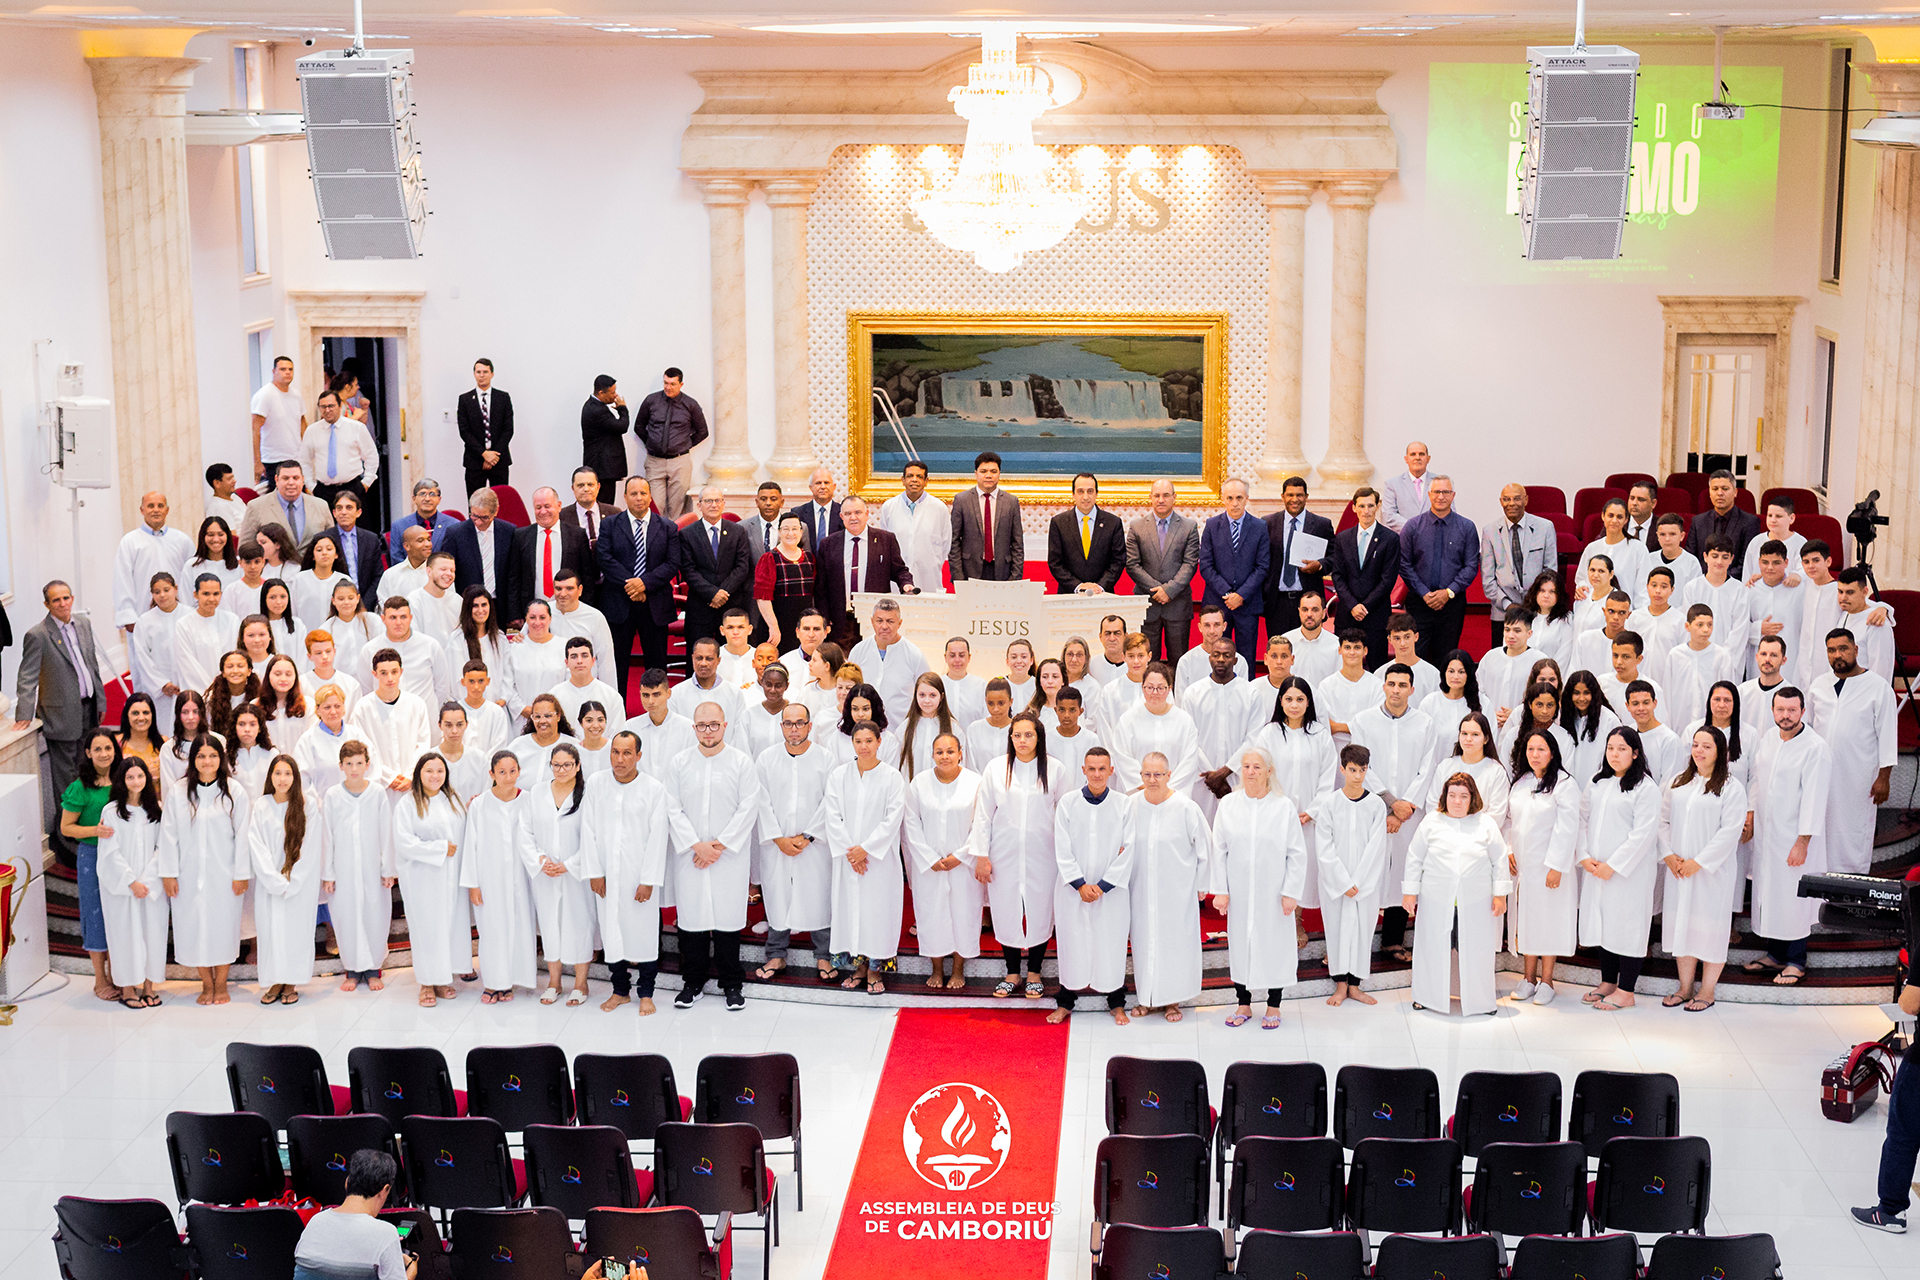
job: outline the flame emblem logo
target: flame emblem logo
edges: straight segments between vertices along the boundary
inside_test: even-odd
[[[1373,1113],[1373,1118],[1388,1121],[1393,1120],[1393,1111],[1390,1103],[1381,1103]]]
[[[1630,1107],[1623,1106],[1620,1111],[1614,1118],[1614,1123],[1625,1126],[1631,1126],[1634,1122],[1634,1114]]]
[[[1005,1109],[991,1093],[971,1083],[949,1082],[926,1091],[908,1110],[902,1131],[903,1151],[908,1163],[925,1182],[948,1191],[963,1191],[983,1185],[1003,1168],[1011,1150],[1011,1126]]]
[[[455,1168],[455,1161],[450,1151],[443,1148],[434,1159],[435,1166],[443,1168]]]
[[[1536,1180],[1531,1180],[1527,1188],[1519,1192],[1522,1198],[1537,1200],[1542,1198],[1542,1184]]]
[[[1415,1173],[1410,1169],[1403,1168],[1402,1174],[1394,1179],[1394,1186],[1402,1188],[1415,1188],[1417,1180]]]
[[[404,1100],[404,1090],[398,1081],[390,1081],[383,1094],[387,1099],[396,1100]]]
[[[1725,1280],[1726,1273],[1723,1268],[1715,1267],[1709,1275],[1701,1277],[1701,1280]],[[1584,1276],[1579,1279],[1584,1280]]]
[[[648,1250],[643,1247],[635,1246],[633,1254],[633,1261],[643,1266],[647,1265],[650,1260],[650,1254]],[[1586,1280],[1582,1276],[1579,1280]]]
[[[276,1094],[277,1090],[274,1082],[271,1077],[262,1076],[258,1088],[259,1092],[265,1093],[271,1095]]]
[[[1157,1092],[1150,1090],[1145,1098],[1141,1099],[1141,1105],[1148,1108],[1157,1110],[1160,1109],[1162,1104]]]
[[[245,1245],[239,1242],[232,1242],[226,1252],[226,1256],[231,1259],[244,1261],[248,1259],[249,1255]]]
[[[631,1102],[630,1096],[626,1090],[616,1089],[612,1095],[610,1105],[617,1107],[631,1107]]]
[[[1296,1189],[1296,1178],[1292,1173],[1283,1171],[1279,1179],[1274,1185],[1277,1190],[1291,1192]]]
[[[513,1256],[510,1248],[504,1245],[498,1245],[494,1250],[491,1259],[494,1263],[512,1264]]]
[[[124,1252],[124,1244],[118,1236],[108,1235],[102,1251],[117,1254]]]
[[[736,1105],[751,1106],[755,1105],[756,1099],[754,1091],[751,1087],[745,1087],[735,1099]]]
[[[1166,1264],[1162,1263],[1157,1265],[1150,1274],[1150,1280],[1170,1280],[1172,1273],[1169,1267]]]
[[[577,1167],[568,1165],[560,1180],[565,1184],[580,1185],[582,1181],[582,1175]]]
[[[1150,1190],[1157,1190],[1159,1186],[1157,1173],[1153,1171],[1147,1171],[1145,1175],[1137,1184],[1140,1188]]]
[[[503,1091],[517,1093],[522,1091],[522,1083],[520,1077],[511,1073],[502,1084]]]
[[[1520,1116],[1517,1107],[1513,1104],[1508,1104],[1503,1112],[1498,1115],[1497,1120],[1504,1123],[1518,1123]]]
[[[1261,1109],[1264,1114],[1276,1116],[1282,1115],[1284,1111],[1284,1104],[1282,1100],[1273,1096]]]
[[[202,1163],[208,1166],[218,1168],[223,1166],[223,1158],[217,1149],[209,1148],[206,1155],[202,1157]]]
[[[1655,1176],[1650,1183],[1642,1189],[1648,1194],[1662,1196],[1666,1193],[1666,1185],[1663,1177]]]
[[[696,1174],[707,1176],[713,1176],[714,1166],[709,1158],[703,1157],[693,1166],[692,1171]]]
[[[325,1163],[325,1168],[331,1171],[340,1172],[346,1172],[348,1165],[343,1153],[335,1152]]]

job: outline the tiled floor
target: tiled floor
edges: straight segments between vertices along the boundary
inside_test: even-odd
[[[62,1193],[173,1199],[164,1158],[163,1117],[174,1109],[215,1110],[229,1106],[221,1058],[227,1040],[306,1041],[321,1048],[334,1079],[344,1082],[346,1050],[361,1043],[419,1043],[441,1047],[455,1068],[474,1044],[556,1041],[571,1053],[647,1050],[668,1054],[689,1089],[696,1062],[707,1052],[775,1049],[795,1053],[802,1062],[810,1194],[806,1213],[792,1213],[790,1177],[773,1276],[788,1280],[820,1278],[892,1022],[888,1011],[754,1001],[736,1015],[711,998],[685,1013],[666,1010],[652,1019],[519,1001],[485,1009],[472,994],[434,1010],[420,1010],[404,970],[380,993],[343,994],[316,983],[294,1010],[259,1006],[250,987],[221,1009],[196,1008],[186,985],[173,984],[161,1009],[137,1012],[95,1001],[85,980],[21,1007],[13,1027],[0,1029],[0,1280],[44,1280],[56,1274],[50,1243],[53,1200]],[[1854,1227],[1845,1207],[1871,1201],[1885,1104],[1850,1127],[1824,1120],[1817,1103],[1819,1069],[1848,1046],[1887,1029],[1874,1008],[1786,1008],[1728,1005],[1694,1016],[1644,1001],[1636,1011],[1608,1016],[1583,1008],[1570,990],[1559,1003],[1466,1021],[1411,1010],[1404,992],[1383,993],[1380,1006],[1330,1009],[1318,1000],[1287,1002],[1282,1029],[1224,1028],[1219,1010],[1192,1014],[1176,1026],[1151,1018],[1121,1030],[1095,1013],[1076,1016],[1068,1061],[1052,1277],[1085,1276],[1089,1163],[1102,1130],[1100,1088],[1106,1058],[1113,1053],[1199,1058],[1217,1087],[1226,1065],[1240,1058],[1315,1058],[1334,1071],[1345,1062],[1431,1066],[1447,1099],[1468,1069],[1556,1069],[1567,1081],[1587,1067],[1671,1071],[1682,1081],[1682,1128],[1714,1143],[1713,1229],[1773,1232],[1791,1280],[1894,1280],[1920,1274],[1920,1236],[1892,1237]],[[757,1275],[757,1239],[744,1238],[739,1275]]]

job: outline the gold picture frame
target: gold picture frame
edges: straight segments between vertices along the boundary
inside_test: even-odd
[[[878,501],[899,492],[905,448],[877,402],[883,393],[931,471],[929,491],[947,499],[973,485],[971,457],[989,447],[1004,455],[1002,487],[1029,503],[1071,503],[1071,475],[1082,470],[1099,473],[1103,503],[1144,505],[1153,479],[1164,477],[1217,494],[1225,476],[1228,317],[1226,313],[954,312],[873,311],[848,313],[848,491]],[[1007,352],[1037,346],[1031,370]],[[987,377],[957,377],[970,369],[993,370]]]

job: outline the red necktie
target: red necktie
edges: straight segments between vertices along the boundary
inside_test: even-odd
[[[552,530],[544,530],[543,535],[542,570],[543,578],[543,593],[545,597],[552,598],[555,592],[553,575]]]
[[[993,521],[990,495],[983,492],[981,496],[983,528],[983,557],[984,567],[990,569],[994,561],[993,530]]]

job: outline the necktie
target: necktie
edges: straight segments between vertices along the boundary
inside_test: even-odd
[[[1080,519],[1081,533],[1081,544],[1084,558],[1090,557],[1090,537],[1091,515],[1083,514]]]
[[[1231,547],[1237,552],[1240,536],[1240,524],[1236,521],[1230,520],[1229,525]]]
[[[636,577],[643,576],[646,564],[647,524],[644,518],[634,516],[635,540],[635,557],[634,572]]]
[[[339,469],[337,448],[338,438],[338,429],[337,424],[330,424],[329,429],[327,455],[327,472],[330,483],[336,481],[339,475]]]
[[[816,547],[827,535],[827,529],[828,509],[816,502]]]
[[[490,421],[490,391],[478,391],[477,396],[482,418],[483,442],[483,449],[491,451]]]
[[[859,589],[861,549],[863,538],[859,536],[855,536],[852,541],[851,566],[848,583],[849,607],[852,605],[851,596],[853,592]]]
[[[543,595],[550,600],[554,595],[552,539],[552,529],[543,530],[542,541],[542,571]]]
[[[289,525],[296,543],[304,541],[304,520],[300,502],[283,499],[283,505],[288,513]]]
[[[1299,530],[1300,516],[1294,516],[1289,520],[1283,553],[1284,588],[1288,590],[1297,590],[1299,585],[1296,568],[1291,561],[1291,544]]]
[[[1163,518],[1157,521],[1159,550],[1163,555],[1165,551],[1169,521]]]
[[[1516,583],[1522,582],[1522,569],[1523,557],[1520,532],[1518,524],[1512,524],[1510,528],[1510,538],[1512,567]]]
[[[769,523],[763,520],[762,526],[763,530],[763,551],[771,551],[771,539],[773,526]]]
[[[68,647],[70,659],[75,670],[81,699],[92,696],[93,690],[89,672],[83,660],[75,629],[72,622],[61,624],[61,631]]]
[[[345,564],[344,569],[346,576],[357,581],[356,560],[357,539],[354,531],[340,529],[337,541],[341,547]]]
[[[983,566],[991,566],[994,560],[993,531],[993,520],[990,494],[982,493],[981,497],[983,532]]]
[[[585,510],[587,532],[590,544],[597,540],[596,511],[590,507]]]
[[[714,562],[717,567],[718,559],[719,531],[718,526],[709,525],[711,551]]]

